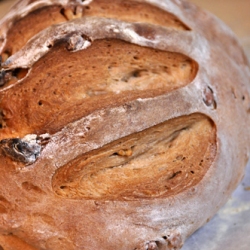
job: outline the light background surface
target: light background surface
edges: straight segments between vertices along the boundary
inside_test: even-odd
[[[250,248],[250,164],[248,164],[246,171],[245,177],[226,205],[221,209],[219,211],[210,222],[200,229],[189,238],[185,244],[182,250],[249,250]],[[211,12],[221,19],[235,32],[244,48],[250,60],[250,0],[190,0],[190,1]],[[5,14],[10,7],[16,0],[6,0],[4,1],[0,1],[0,18]]]
[[[225,22],[234,32],[238,37],[245,50],[245,51],[250,59],[250,0],[188,0],[207,10],[215,15]]]

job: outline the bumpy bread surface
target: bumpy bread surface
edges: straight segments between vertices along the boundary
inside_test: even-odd
[[[84,0],[20,0],[0,23],[0,53],[2,58],[0,76],[0,182],[0,249],[34,249],[59,250],[88,249],[150,250],[180,249],[187,237],[209,220],[226,201],[242,178],[249,155],[249,115],[250,105],[249,88],[250,72],[247,60],[232,32],[214,17],[186,1],[168,0],[113,0]]]

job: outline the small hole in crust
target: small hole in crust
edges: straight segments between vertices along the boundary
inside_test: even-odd
[[[217,102],[215,100],[213,103],[213,109],[217,109]]]
[[[1,62],[5,62],[12,54],[13,53],[9,50],[7,50],[3,52],[0,57],[1,57]]]
[[[60,13],[65,19],[69,21],[70,20],[76,19],[77,18],[81,18],[82,16],[82,9],[78,7],[65,7],[67,8],[62,8],[60,11]]]
[[[161,249],[162,245],[160,241],[155,241],[156,246],[160,249],[159,250]]]
[[[23,182],[22,184],[22,188],[27,191],[31,192],[40,193],[38,194],[43,194],[44,192],[42,189],[35,185],[29,182]]]
[[[43,104],[44,103],[40,100],[38,103],[39,106],[42,106]]]
[[[181,174],[182,172],[183,171],[178,171],[174,173],[173,174],[170,178],[169,176],[169,180],[170,180],[176,177],[176,176]]]
[[[68,18],[65,14],[65,9],[63,7],[60,11],[60,13],[67,21],[68,19]]]
[[[76,6],[73,10],[73,14],[76,15],[77,13],[77,8]]]
[[[18,81],[19,80],[23,80],[21,79],[25,78],[29,71],[29,69],[25,68],[17,68],[12,71],[8,71],[2,70],[0,72],[0,87],[5,86],[5,87],[11,85],[12,85]]]
[[[12,74],[12,75],[18,79],[19,80],[24,78],[27,74],[29,70],[29,69],[22,68],[18,68],[14,70]]]

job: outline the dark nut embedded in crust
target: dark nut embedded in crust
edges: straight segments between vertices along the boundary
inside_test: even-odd
[[[31,164],[35,162],[39,155],[41,151],[41,146],[39,141],[37,141],[37,136],[35,135],[31,135],[27,137],[22,139],[17,138],[7,139],[5,139],[0,141],[0,147],[3,153],[7,156],[11,158],[12,160],[20,162],[27,164]]]
[[[212,108],[215,109],[217,108],[217,104],[215,99],[214,92],[211,87],[207,86],[204,90],[203,95],[203,100],[206,105],[207,106]]]
[[[76,51],[80,50],[85,49],[89,46],[91,45],[90,39],[88,37],[78,34],[74,34],[69,38],[68,43],[67,49],[70,51]]]
[[[3,70],[1,70],[0,73],[0,87],[5,85],[11,78],[12,76],[10,72],[7,72]]]

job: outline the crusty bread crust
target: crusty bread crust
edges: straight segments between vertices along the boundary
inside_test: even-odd
[[[0,191],[0,244],[3,249],[59,249],[118,250],[180,249],[187,237],[209,220],[226,201],[241,179],[249,156],[249,86],[250,72],[247,60],[232,32],[222,23],[214,17],[186,1],[164,0],[116,0],[112,1],[98,0],[89,1],[71,0],[20,0],[0,23],[0,53],[2,58],[0,76],[0,180],[2,184]]]

